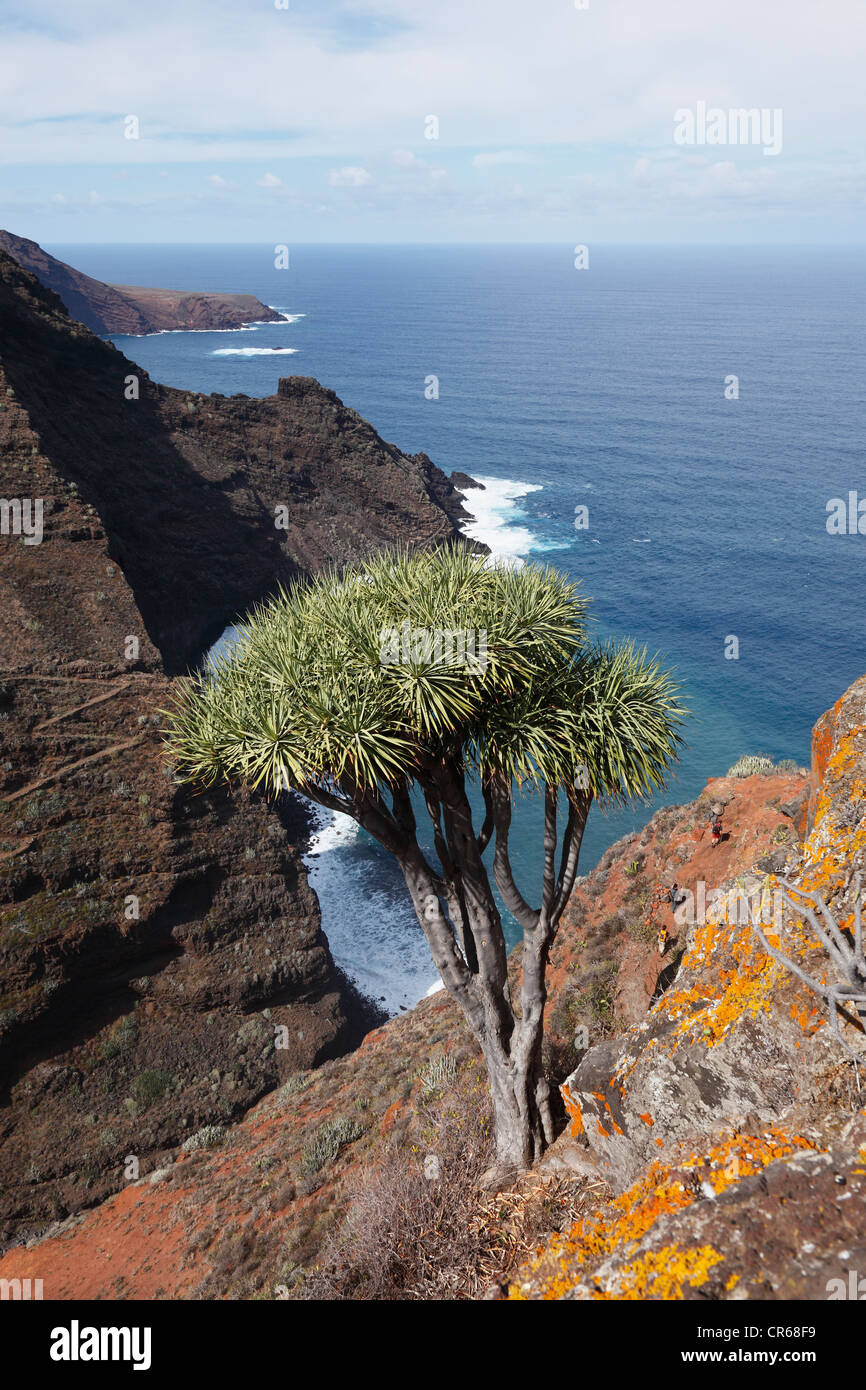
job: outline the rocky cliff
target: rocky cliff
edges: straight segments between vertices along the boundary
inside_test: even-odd
[[[430,1145],[424,1069],[433,1059],[450,1058],[457,1075],[479,1076],[477,1052],[452,1003],[441,992],[368,1035],[358,1051],[296,1074],[208,1147],[172,1155],[82,1219],[60,1225],[26,1249],[11,1250],[0,1262],[0,1275],[27,1277],[51,1270],[53,1296],[285,1297],[303,1291],[307,1274],[345,1214],[352,1192],[367,1186],[396,1153],[411,1165]],[[768,777],[713,780],[697,803],[663,809],[642,832],[613,846],[580,885],[562,925],[551,967],[547,1038],[549,1074],[562,1082],[582,1057],[584,1062],[643,1024],[653,999],[674,988],[684,965],[688,931],[676,928],[664,958],[657,951],[655,924],[648,920],[654,885],[719,886],[756,865],[797,860],[809,784],[805,774],[776,773]],[[576,1207],[615,1226],[620,1199],[601,1170],[600,1158],[563,1110],[563,1134],[524,1185],[467,1214],[468,1224],[484,1219],[501,1273],[516,1254],[511,1220],[535,1194],[539,1213],[532,1229],[533,1247],[569,1229],[556,1214]],[[708,846],[707,809],[720,796],[726,800],[727,839],[717,851]],[[519,1273],[518,1289],[550,1290],[535,1270]],[[343,1143],[319,1157],[323,1134],[347,1135]],[[771,1154],[771,1140],[759,1140],[755,1153]],[[743,1179],[753,1171],[744,1158]]]
[[[288,1074],[337,1054],[360,1038],[370,1019],[334,966],[296,847],[303,831],[299,810],[217,792],[202,797],[176,786],[161,754],[159,722],[172,674],[196,662],[224,626],[281,581],[387,544],[437,541],[456,535],[460,496],[427,457],[407,458],[315,381],[291,378],[268,400],[195,396],[154,385],[140,368],[68,316],[56,295],[0,252],[0,594],[0,1239],[38,1228],[119,1188],[126,1155],[136,1155],[145,1170],[199,1127],[234,1119]]]
[[[71,315],[96,333],[104,335],[143,335],[167,331],[236,329],[250,322],[285,322],[286,316],[264,304],[252,295],[180,291],[157,288],[106,284],[90,277],[45,252],[37,243],[0,229],[0,249],[37,277],[44,286],[58,294]]]
[[[591,1047],[563,1086],[572,1142],[616,1194],[604,1208],[558,1237],[518,1275],[511,1295],[518,1298],[618,1299],[625,1298],[846,1299],[864,1266],[863,1203],[866,1198],[866,1113],[858,1069],[829,1025],[832,1013],[805,982],[761,945],[756,922],[770,944],[819,983],[835,978],[834,968],[804,910],[812,905],[781,883],[821,897],[850,946],[853,942],[857,880],[866,859],[866,677],[857,682],[815,728],[809,801],[798,808],[809,836],[796,853],[789,834],[771,855],[749,853],[727,868],[720,897],[685,927],[685,951],[675,977],[642,1019],[624,1033]],[[864,1030],[850,1005],[840,1014],[840,1035],[862,1056]]]

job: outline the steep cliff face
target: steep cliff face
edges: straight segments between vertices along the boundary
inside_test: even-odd
[[[140,369],[67,316],[56,297],[0,252],[0,498],[0,712],[0,1240],[81,1208],[120,1186],[126,1154],[147,1165],[201,1125],[235,1118],[288,1074],[339,1052],[361,1037],[370,1019],[332,963],[298,853],[299,811],[221,792],[197,796],[175,785],[160,746],[159,711],[169,700],[170,674],[197,660],[224,625],[270,589],[311,567],[389,543],[454,536],[460,498],[427,459],[408,460],[314,381],[290,381],[269,401],[196,397],[154,386]],[[138,400],[124,396],[129,376],[141,382]],[[275,508],[287,506],[285,530],[275,527]]]
[[[866,1114],[855,1068],[835,1037],[817,994],[762,946],[753,924],[759,921],[768,941],[819,982],[834,978],[834,969],[811,925],[782,893],[781,877],[804,892],[819,893],[851,942],[857,879],[866,858],[866,677],[856,683],[815,728],[808,839],[800,852],[745,861],[722,898],[690,927],[679,973],[642,1021],[624,1035],[590,1049],[563,1087],[573,1137],[619,1195],[601,1213],[555,1241],[516,1282],[514,1296],[552,1298],[825,1298],[863,1264],[862,1204],[866,1191]],[[843,1036],[862,1054],[862,1028],[850,1008],[839,1021]]]
[[[383,545],[437,543],[456,536],[461,497],[426,456],[406,457],[329,391],[308,378],[288,378],[275,396],[264,399],[195,395],[159,386],[117,350],[70,321],[55,298],[7,258],[0,256],[0,311],[2,315],[6,458],[19,494],[34,483],[33,460],[49,459],[57,485],[44,488],[45,510],[46,546],[63,528],[74,495],[99,518],[109,556],[127,580],[149,638],[170,674],[185,669],[230,620],[280,582],[290,582],[303,570],[356,559]],[[16,439],[25,424],[36,443]]]
[[[142,335],[165,331],[231,329],[253,322],[282,322],[285,316],[251,296],[201,292],[188,292],[133,286],[116,286],[97,281],[47,253],[35,242],[0,229],[0,251],[6,252],[23,268],[34,274],[45,287],[56,293],[72,316],[96,333],[106,335]]]

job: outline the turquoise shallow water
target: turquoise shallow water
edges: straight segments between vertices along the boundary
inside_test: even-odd
[[[808,761],[810,726],[866,666],[864,623],[866,536],[827,533],[827,501],[865,487],[864,442],[866,267],[856,248],[596,248],[588,271],[575,271],[570,247],[292,247],[290,271],[275,271],[272,247],[52,247],[48,249],[91,274],[115,282],[249,292],[299,318],[229,334],[174,334],[115,341],[159,380],[189,389],[266,395],[289,373],[315,376],[408,453],[423,449],[442,467],[536,488],[488,497],[479,530],[500,549],[551,561],[583,580],[600,634],[633,635],[675,665],[693,712],[686,749],[663,801],[685,801],[747,751]],[[315,861],[324,915],[343,914],[349,953],[376,962],[376,978],[385,978],[396,954],[419,962],[408,971],[407,999],[424,973],[424,945],[390,861],[362,835],[348,834]],[[651,813],[642,806],[606,817],[594,810],[582,854],[584,873],[613,841]],[[536,814],[523,805],[513,847],[529,896],[539,875]],[[589,507],[589,530],[574,531],[575,506]],[[739,400],[724,399],[728,375],[739,377]],[[725,660],[725,638],[739,639],[739,660]],[[438,376],[439,399],[425,398],[425,380]]]

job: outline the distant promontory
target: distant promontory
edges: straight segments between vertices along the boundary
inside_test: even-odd
[[[105,284],[90,277],[48,254],[33,241],[0,229],[0,248],[60,297],[71,316],[101,335],[144,335],[166,331],[237,329],[248,323],[286,321],[287,317],[250,295],[187,291],[135,286]]]

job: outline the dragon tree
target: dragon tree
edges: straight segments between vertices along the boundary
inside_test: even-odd
[[[227,780],[278,795],[289,788],[355,820],[397,859],[442,983],[459,1006],[486,1062],[492,1103],[496,1177],[503,1179],[528,1167],[554,1138],[549,1089],[541,1059],[548,954],[574,886],[587,818],[594,800],[612,806],[660,789],[681,741],[682,706],[673,676],[632,642],[593,642],[587,631],[587,603],[577,585],[548,566],[491,566],[463,546],[443,550],[381,555],[367,564],[321,574],[265,602],[248,619],[241,639],[215,666],[180,683],[168,720],[167,745],[179,778],[205,785]],[[543,796],[544,818],[539,847],[540,881],[519,888],[512,870],[509,842],[517,793],[526,787]],[[506,938],[493,884],[522,930],[518,1001],[510,995]],[[436,854],[424,851],[417,818],[427,807]]]

